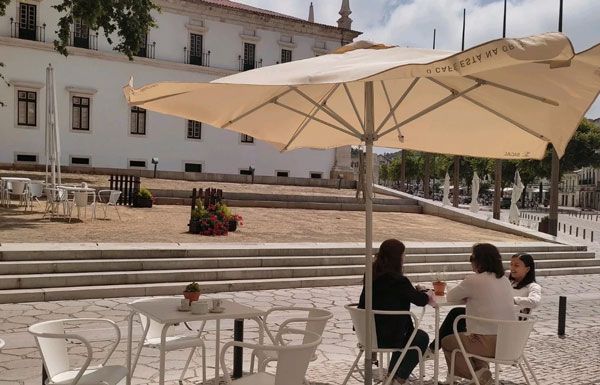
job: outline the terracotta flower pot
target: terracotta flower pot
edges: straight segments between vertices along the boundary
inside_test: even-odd
[[[191,292],[185,291],[184,290],[183,295],[186,300],[187,298],[191,305],[191,302],[198,301],[199,298],[201,293],[199,292]]]
[[[445,293],[446,286],[446,282],[442,281],[436,281],[432,283],[434,290],[434,292],[436,296],[443,296]]]

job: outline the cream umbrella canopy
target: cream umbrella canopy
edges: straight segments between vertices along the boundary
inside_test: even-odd
[[[600,91],[600,45],[576,55],[568,38],[559,32],[518,39],[497,39],[458,53],[437,50],[393,47],[358,41],[331,54],[236,74],[207,83],[156,83],[134,90],[132,83],[123,90],[130,105],[207,123],[211,125],[247,134],[273,144],[282,150],[301,148],[332,148],[347,145],[366,145],[366,170],[372,170],[373,145],[431,152],[503,159],[542,158],[548,143],[552,143],[561,156],[583,115]],[[371,327],[372,199],[372,173],[366,172],[366,238],[365,287],[366,326]],[[367,333],[365,352],[366,383],[371,383],[371,334]]]

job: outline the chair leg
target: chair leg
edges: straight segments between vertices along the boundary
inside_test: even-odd
[[[494,363],[495,369],[495,377],[494,375],[495,381],[495,385],[499,385],[500,384],[499,380],[500,370],[500,364],[496,363]]]
[[[196,349],[196,347],[192,347],[187,359],[186,364],[185,364],[181,374],[180,376],[180,380],[179,381],[181,385],[184,379],[188,368],[192,358]]]
[[[536,385],[539,385],[539,382],[534,372],[531,367],[531,366],[525,356],[524,354],[523,357],[523,361],[524,361],[526,366],[533,378]]]
[[[360,351],[352,365],[342,384],[342,385],[346,385],[349,379],[353,373],[355,368],[357,367],[359,361],[362,356],[363,352],[363,350],[360,350]]]
[[[447,383],[448,381],[449,385],[454,385],[454,377],[455,361],[456,351],[458,350],[454,350],[451,354],[451,359],[449,371],[449,376],[446,381]]]
[[[120,214],[116,205],[114,206],[117,213],[120,221],[122,221]]]
[[[202,356],[202,374],[203,384],[206,384],[206,350],[204,344],[201,346]]]

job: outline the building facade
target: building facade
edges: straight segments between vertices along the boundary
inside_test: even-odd
[[[9,2],[5,16],[0,17],[0,59],[4,64],[3,73],[11,87],[0,86],[0,99],[7,105],[0,109],[0,164],[43,164],[45,160],[45,68],[49,63],[54,67],[61,145],[61,163],[68,166],[125,169],[150,169],[152,158],[158,158],[158,170],[231,174],[246,174],[252,167],[257,175],[322,178],[338,175],[334,169],[350,169],[350,148],[331,150],[314,150],[304,149],[281,153],[269,145],[248,136],[196,122],[129,107],[123,97],[122,88],[133,75],[137,86],[161,81],[206,82],[241,71],[321,55],[351,41],[361,33],[350,29],[348,0],[343,1],[338,26],[328,26],[225,0],[156,0],[162,11],[154,15],[158,26],[149,32],[142,48],[133,61],[114,51],[101,31],[93,31],[75,20],[72,26],[68,58],[55,52],[52,44],[59,15],[52,7],[58,0],[24,0]]]

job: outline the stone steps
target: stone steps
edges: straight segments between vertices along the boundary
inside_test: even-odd
[[[270,194],[256,193],[223,192],[224,203],[232,207],[250,207],[273,208],[324,210],[353,211],[364,211],[365,205],[354,197],[342,196],[313,195]],[[422,209],[415,200],[404,198],[374,198],[373,203],[373,210],[377,212],[396,212],[421,213]],[[191,193],[187,191],[173,190],[156,190],[154,194],[155,202],[159,204],[174,205],[191,205]]]
[[[26,247],[16,244],[0,244],[0,303],[70,299],[179,294],[187,283],[198,280],[204,292],[212,292],[361,284],[364,271],[364,248],[358,244],[269,244],[245,245],[225,244],[221,245],[183,244],[30,244]],[[457,280],[472,272],[468,260],[471,245],[467,243],[431,243],[407,242],[405,273],[415,282],[427,282],[433,279],[434,272],[445,271],[446,280]],[[531,251],[537,261],[537,275],[589,274],[600,273],[600,261],[583,246],[559,245],[538,242],[498,244],[507,268],[510,256],[517,251]]]

